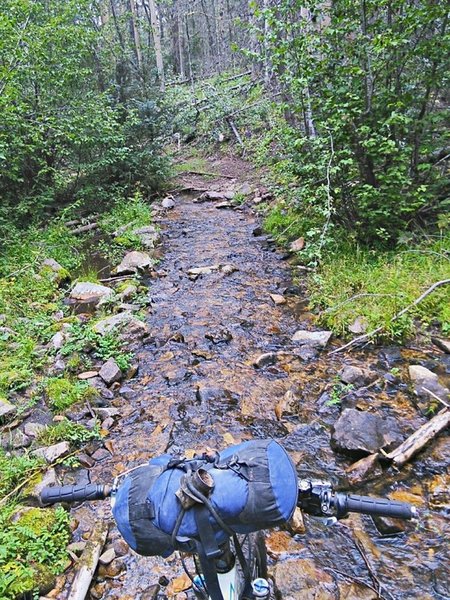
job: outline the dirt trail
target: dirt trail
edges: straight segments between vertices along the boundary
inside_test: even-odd
[[[206,445],[220,449],[230,444],[255,437],[278,437],[305,472],[323,476],[343,476],[343,467],[331,450],[328,424],[336,418],[336,406],[318,414],[317,399],[332,379],[343,359],[304,361],[287,357],[262,369],[256,369],[252,363],[260,354],[292,349],[291,335],[299,328],[298,297],[290,295],[292,284],[288,268],[281,254],[264,237],[252,235],[259,219],[249,210],[218,209],[214,203],[195,203],[190,196],[177,196],[175,207],[160,218],[164,241],[163,258],[158,267],[160,276],[150,283],[151,308],[147,320],[152,336],[139,353],[139,374],[127,384],[126,399],[120,399],[121,416],[110,436],[111,446],[90,471],[91,479],[103,481],[164,451],[175,453]],[[385,598],[411,598],[408,592],[413,584],[420,598],[444,598],[436,589],[436,579],[442,579],[445,567],[441,533],[413,534],[409,537],[379,539],[384,555],[365,531],[374,532],[374,528],[358,518],[332,532],[319,525],[312,525],[310,533],[296,544],[284,533],[274,534],[269,542],[273,555],[279,560],[278,575],[286,581],[291,577],[312,594],[301,598],[314,598],[318,589],[327,598],[376,597],[366,588],[363,596],[345,594],[345,580],[326,568],[345,572],[373,586],[366,564],[350,539],[349,530],[358,530],[387,590]],[[92,597],[143,600],[154,597],[155,585],[169,582],[181,574],[179,561],[138,557],[130,552],[102,570],[93,589]],[[98,503],[93,506],[83,506],[73,511],[80,524],[75,536],[88,532],[97,518],[111,518],[108,505]],[[277,419],[275,408],[290,390],[298,402],[281,421]],[[436,550],[434,571],[422,564],[425,543]],[[227,186],[229,179],[213,182],[192,177],[189,184],[200,187]],[[189,268],[221,266],[194,279],[188,275]],[[285,292],[288,304],[276,307],[269,294]],[[170,595],[174,587],[160,588],[160,593]],[[117,532],[111,528],[111,542],[117,539]],[[244,163],[233,167],[242,173]],[[444,522],[438,521],[439,529],[444,533]],[[405,582],[398,584],[400,572]]]

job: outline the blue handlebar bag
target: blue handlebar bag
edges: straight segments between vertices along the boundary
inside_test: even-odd
[[[213,542],[219,545],[229,537],[230,533],[247,533],[283,524],[291,518],[296,506],[298,491],[297,477],[294,465],[284,448],[274,440],[252,440],[226,449],[215,457],[204,456],[190,460],[164,455],[153,459],[148,463],[129,472],[116,492],[113,508],[113,514],[121,534],[134,551],[143,555],[159,555],[167,558],[174,550],[194,551],[198,542],[203,540],[198,510],[207,511],[200,500],[188,508],[181,502],[179,490],[183,487],[183,477],[200,469],[207,472],[214,485],[205,502],[208,508],[206,527],[214,536]]]

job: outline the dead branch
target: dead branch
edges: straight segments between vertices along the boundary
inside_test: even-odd
[[[234,135],[237,141],[241,147],[245,149],[245,147],[241,137],[235,125],[233,120],[229,117],[226,117],[225,119],[227,123]]]
[[[450,279],[447,279],[436,282],[431,286],[422,294],[410,304],[399,312],[394,315],[390,320],[391,323],[396,320],[408,312],[417,305],[438,288],[442,286],[450,283]],[[369,340],[375,335],[383,331],[385,325],[382,325],[373,330],[354,339],[348,343],[328,353],[330,355],[341,352],[350,347]]]
[[[96,569],[100,555],[106,541],[108,530],[108,523],[104,521],[99,521],[96,525],[91,537],[88,541],[79,561],[79,568],[71,588],[68,600],[84,600],[88,592],[91,581]]]
[[[223,174],[204,171],[188,170],[184,171],[179,175],[187,174],[190,174],[204,176],[208,176],[212,177],[221,178],[235,179],[235,177],[230,175]],[[194,188],[189,188],[192,189]]]
[[[71,231],[72,234],[75,235],[83,233],[97,229],[99,227],[98,223],[89,223],[91,224],[84,225],[79,227],[72,230]]]
[[[435,437],[450,424],[450,409],[444,408],[429,421],[423,425],[409,437],[398,447],[389,453],[383,456],[393,462],[394,466],[401,467],[406,463],[430,441]]]

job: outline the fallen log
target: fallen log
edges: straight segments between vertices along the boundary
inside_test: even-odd
[[[450,408],[444,408],[429,421],[423,425],[408,438],[398,447],[389,453],[383,453],[384,457],[393,462],[394,466],[401,467],[407,462],[429,442],[450,424]]]
[[[97,229],[99,227],[98,223],[90,223],[71,230],[71,233],[75,235],[87,232],[93,230]]]
[[[107,538],[108,530],[108,524],[104,521],[100,521],[96,526],[80,558],[78,571],[73,582],[68,598],[68,600],[84,600],[87,596],[90,584],[97,567],[98,561]]]

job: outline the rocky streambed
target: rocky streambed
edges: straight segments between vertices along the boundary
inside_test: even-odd
[[[328,354],[340,344],[328,332],[318,332],[299,289],[292,281],[288,257],[263,233],[253,207],[265,193],[250,184],[242,192],[242,174],[246,164],[235,164],[230,177],[211,182],[194,177],[184,181],[184,188],[208,188],[175,196],[154,214],[162,233],[162,259],[157,266],[139,265],[149,272],[145,320],[137,319],[126,295],[119,313],[96,325],[102,331],[121,331],[136,355],[126,377],[113,359],[79,375],[92,383],[100,393],[96,401],[73,410],[72,418],[84,424],[99,418],[105,438],[90,443],[78,456],[80,465],[74,470],[59,465],[50,477],[63,483],[109,482],[117,474],[163,452],[188,453],[206,446],[219,449],[251,438],[272,437],[280,441],[291,454],[300,475],[330,479],[341,488],[374,495],[384,495],[410,502],[422,510],[420,524],[353,516],[331,528],[308,518],[306,534],[278,530],[267,534],[270,568],[281,598],[390,599],[442,599],[450,597],[448,536],[449,532],[448,497],[450,443],[445,432],[431,440],[424,450],[397,470],[382,458],[440,411],[448,400],[450,354],[430,343],[422,348],[387,347],[348,354]],[[96,503],[73,508],[73,562],[99,521],[110,523],[109,533],[90,592],[91,598],[128,599],[170,598],[185,599],[189,584],[177,559],[142,558],[131,552],[115,530],[107,503]],[[73,577],[74,569],[67,570],[47,598],[67,598]],[[376,457],[362,469],[351,465],[368,455]],[[244,205],[233,204],[233,193],[246,196]],[[65,345],[64,334],[53,343]]]

